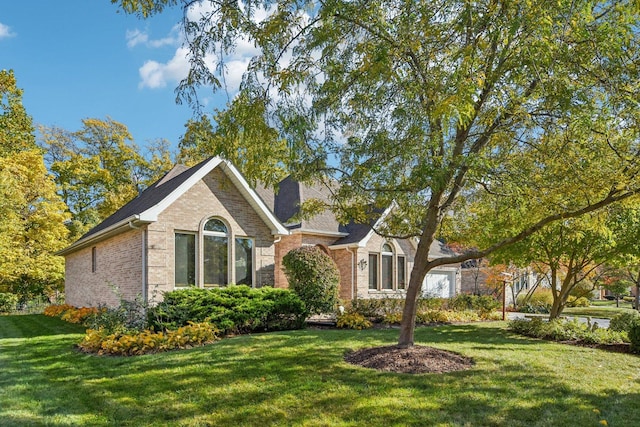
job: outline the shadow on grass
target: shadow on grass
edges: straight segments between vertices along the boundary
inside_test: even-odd
[[[416,332],[416,342],[463,353],[476,359],[478,363],[472,370],[442,375],[408,375],[384,373],[351,366],[342,360],[345,353],[356,348],[393,344],[397,338],[397,330],[370,331],[311,330],[243,336],[225,340],[203,348],[132,358],[97,357],[70,351],[71,337],[46,336],[38,339],[36,348],[9,347],[0,358],[0,398],[0,417],[11,424],[51,423],[54,418],[61,424],[123,425],[415,425],[597,425],[601,419],[607,419],[610,425],[640,425],[640,416],[633,409],[640,398],[638,384],[625,391],[605,386],[607,373],[593,375],[594,385],[586,385],[580,375],[562,373],[554,368],[568,355],[562,347],[513,336],[498,326],[457,325],[433,328],[419,328]],[[586,352],[578,349],[577,364],[592,363]],[[631,359],[616,355],[613,364],[628,363]]]

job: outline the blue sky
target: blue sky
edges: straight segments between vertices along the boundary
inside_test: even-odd
[[[179,8],[169,9],[158,16],[143,20],[122,13],[108,0],[32,0],[28,2],[16,1],[4,1],[0,10],[0,69],[13,69],[20,88],[24,90],[23,103],[36,124],[59,127],[72,131],[80,129],[82,118],[111,118],[127,125],[136,143],[143,147],[147,141],[165,137],[175,147],[184,131],[184,124],[193,115],[190,106],[176,104],[174,89],[188,69],[177,26],[183,16]],[[223,106],[227,98],[223,92],[208,99],[208,111]]]

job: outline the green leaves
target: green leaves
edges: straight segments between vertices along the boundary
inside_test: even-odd
[[[0,100],[5,101],[0,104],[0,285],[19,296],[21,303],[34,296],[50,294],[61,287],[64,273],[64,262],[62,258],[52,255],[66,244],[67,230],[63,223],[68,218],[64,205],[56,193],[55,183],[45,168],[42,151],[36,146],[31,119],[26,113],[21,102],[22,91],[16,88],[16,81],[12,72],[1,71],[0,76]]]
[[[140,148],[134,144],[131,136],[126,126],[109,118],[105,120],[91,118],[83,120],[83,129],[73,132],[57,128],[40,127],[41,142],[47,152],[47,161],[58,186],[58,190],[72,216],[72,220],[69,224],[72,240],[78,238],[136,196],[147,186],[158,179],[173,166],[173,161],[166,141],[156,141],[148,147],[149,155],[146,157],[140,154]]]

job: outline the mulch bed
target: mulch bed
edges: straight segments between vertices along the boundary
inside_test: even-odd
[[[386,346],[360,349],[345,355],[345,361],[352,364],[368,368],[389,372],[417,374],[426,373],[445,373],[469,369],[476,364],[472,359],[455,353],[426,346],[414,346],[406,348],[401,348],[397,346]]]

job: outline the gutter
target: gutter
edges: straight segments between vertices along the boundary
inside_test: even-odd
[[[130,229],[131,228],[139,228],[134,224],[147,224],[154,221],[146,220],[142,220],[140,215],[135,214],[121,221],[94,234],[81,239],[75,242],[66,248],[55,253],[55,255],[64,256],[103,240],[111,236],[118,234],[123,231],[124,228]]]

